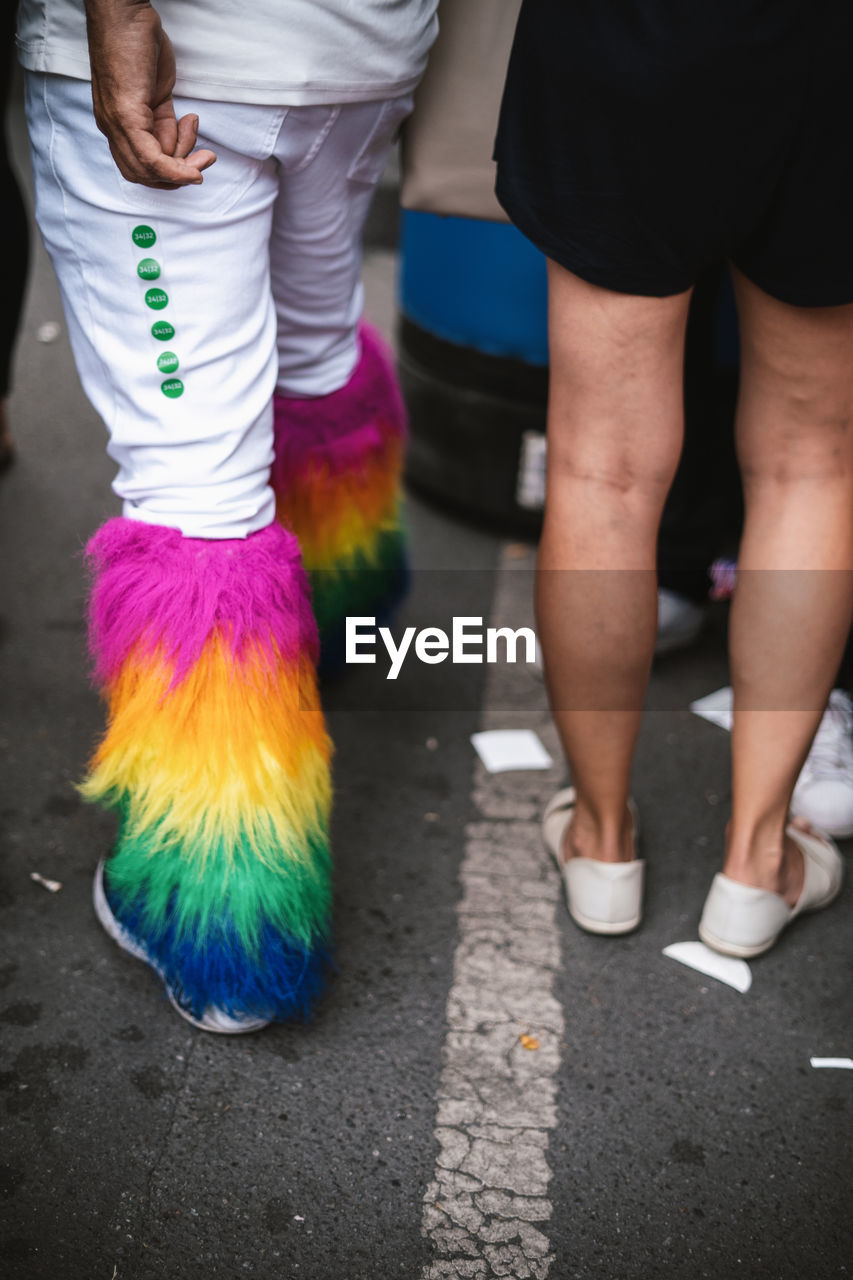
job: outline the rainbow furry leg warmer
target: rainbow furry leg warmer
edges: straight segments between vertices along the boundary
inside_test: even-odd
[[[405,593],[408,583],[405,537],[401,522],[401,473],[406,430],[405,410],[390,356],[377,332],[364,323],[358,330],[362,354],[347,385],[328,395],[305,400],[275,394],[275,458],[271,480],[276,493],[278,520],[297,535],[312,582],[314,609],[320,633],[324,669],[338,669],[343,663],[344,626],[347,615],[369,615],[385,620]]]
[[[139,943],[187,1008],[198,1018],[208,1006],[233,1015],[282,1020],[306,1014],[326,982],[330,912],[330,863],[327,834],[330,799],[330,747],[315,685],[316,631],[297,540],[276,524],[243,540],[212,541],[184,538],[179,531],[117,517],[99,529],[86,550],[94,576],[90,613],[90,638],[97,674],[109,702],[108,727],[81,790],[85,798],[115,808],[121,817],[117,846],[106,867],[106,886],[111,912]]]

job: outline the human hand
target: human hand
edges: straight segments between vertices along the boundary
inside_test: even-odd
[[[152,187],[169,189],[202,183],[202,172],[215,162],[216,155],[208,149],[193,151],[197,141],[198,116],[188,114],[177,121],[172,96],[176,76],[174,52],[157,13],[146,0],[86,0],[94,114],[99,129],[107,137],[111,153],[121,173],[129,181]]]

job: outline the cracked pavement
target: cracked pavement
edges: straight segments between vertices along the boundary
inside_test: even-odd
[[[689,700],[726,684],[722,609],[695,650],[656,670],[634,778],[649,872],[646,917],[638,933],[617,941],[583,935],[567,920],[559,878],[539,840],[539,811],[563,772],[490,775],[475,761],[468,735],[487,728],[534,727],[558,760],[540,682],[526,670],[436,667],[424,697],[357,674],[325,692],[336,752],[336,931],[340,972],[312,1027],[277,1027],[236,1041],[191,1030],[175,1015],[150,971],[117,950],[97,926],[90,904],[93,868],[111,840],[112,820],[80,804],[74,789],[102,720],[86,680],[80,547],[113,506],[102,430],[79,391],[66,340],[38,342],[39,326],[61,318],[54,282],[39,247],[20,347],[12,414],[21,458],[0,484],[0,653],[2,657],[0,925],[0,1255],[7,1280],[194,1280],[248,1275],[263,1280],[429,1280],[499,1276],[559,1280],[827,1280],[849,1274],[853,1255],[849,1203],[853,1072],[811,1070],[809,1055],[848,1056],[853,1051],[851,885],[827,914],[794,925],[776,949],[753,965],[753,987],[745,997],[661,956],[664,945],[691,938],[722,844],[728,796],[727,735],[687,713]],[[530,554],[411,501],[415,589],[401,622],[443,626],[451,613],[529,622]],[[392,328],[394,256],[385,235],[367,247],[368,307],[385,330]],[[30,880],[31,871],[63,883],[57,894]],[[22,148],[20,112],[12,117],[17,154]]]

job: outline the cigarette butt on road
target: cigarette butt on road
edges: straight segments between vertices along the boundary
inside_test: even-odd
[[[46,878],[36,871],[30,873],[31,880],[41,885],[51,893],[58,893],[62,888],[62,882]]]

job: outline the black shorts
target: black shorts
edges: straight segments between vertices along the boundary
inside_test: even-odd
[[[623,292],[663,297],[688,289],[705,266],[727,258],[767,293],[794,306],[827,306],[853,301],[853,0],[545,0],[524,0],[510,63],[496,146],[498,198],[514,223],[547,256],[589,282]]]

